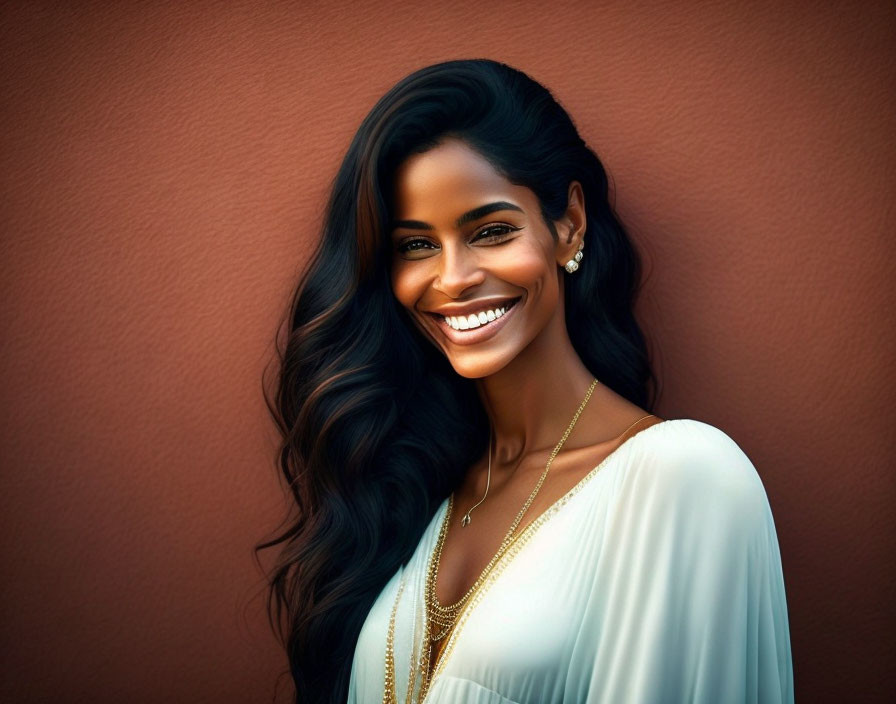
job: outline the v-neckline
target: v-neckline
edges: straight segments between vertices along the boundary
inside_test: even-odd
[[[527,523],[511,540],[512,545],[537,522],[542,523],[551,515],[564,505],[590,481],[620,450],[636,438],[649,431],[650,429],[678,419],[666,419],[653,424],[631,435],[622,442],[566,492],[553,502],[540,514]]]
[[[548,514],[553,515],[559,508],[570,500],[574,494],[578,493],[618,452],[630,442],[652,428],[677,419],[665,419],[636,432],[625,439],[579,480],[567,491],[543,510],[539,515],[527,522],[522,529],[518,529],[516,534],[512,537],[508,548],[537,522],[542,523],[547,519]],[[448,509],[451,496],[444,498],[441,519],[437,522],[436,541],[429,553],[429,562],[431,562],[438,542],[438,536],[447,520],[449,520]],[[473,584],[479,581],[490,570],[487,565],[479,574]],[[433,590],[436,590],[436,585],[433,585]]]
[[[491,568],[486,567],[475,582],[482,581],[458,614],[456,622],[433,667],[433,673],[427,689],[427,695],[450,657],[455,642],[459,636],[463,625],[486,590],[538,529],[542,525],[565,505],[601,471],[613,458],[617,457],[621,450],[637,438],[648,432],[653,428],[682,419],[666,419],[649,426],[628,437],[568,490],[531,521],[513,537],[505,552]],[[448,503],[450,496],[443,500],[436,536],[438,535],[448,517]],[[431,564],[438,541],[437,537],[430,551],[427,565]],[[524,535],[526,540],[519,542]]]

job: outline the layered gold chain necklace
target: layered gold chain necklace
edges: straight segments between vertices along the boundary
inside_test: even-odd
[[[497,552],[465,595],[456,603],[446,606],[440,605],[435,590],[442,550],[454,503],[454,493],[449,497],[448,506],[428,568],[424,591],[426,614],[423,640],[418,668],[414,668],[412,655],[406,699],[406,704],[411,703],[418,676],[422,674],[422,681],[418,702],[424,699],[431,683],[430,657],[434,649],[436,661],[448,640],[461,611],[515,539],[514,533],[543,484],[553,460],[568,437],[591,396],[598,381],[595,377],[565,433],[551,453],[544,470],[534,489],[511,525]],[[394,686],[394,630],[397,608],[403,586],[403,582],[398,591],[390,619],[385,659],[385,686],[382,704],[398,704]],[[464,518],[465,524],[469,522],[469,511]],[[488,453],[491,462],[491,442]]]

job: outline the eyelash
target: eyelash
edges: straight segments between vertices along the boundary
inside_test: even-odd
[[[477,241],[481,239],[490,240],[497,239],[520,229],[520,228],[507,225],[492,225],[486,227],[474,236],[471,241]],[[396,249],[402,253],[409,251],[417,251],[424,248],[411,248],[410,245],[420,242],[426,244],[430,244],[428,240],[417,238],[404,241]],[[484,234],[493,230],[506,230],[500,234],[481,237]]]

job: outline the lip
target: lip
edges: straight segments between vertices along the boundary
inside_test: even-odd
[[[451,342],[461,346],[476,344],[491,338],[502,329],[520,306],[523,297],[512,299],[514,303],[506,310],[505,314],[496,320],[472,329],[464,330],[455,330],[445,322],[443,314],[438,313],[429,313],[436,325]]]
[[[431,314],[449,316],[464,316],[484,310],[498,308],[517,300],[521,297],[519,296],[507,296],[500,298],[485,298],[473,300],[461,305],[445,306],[438,309],[425,311]]]

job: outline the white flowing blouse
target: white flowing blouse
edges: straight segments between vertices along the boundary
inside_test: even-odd
[[[523,530],[464,608],[438,663],[424,701],[428,704],[504,704],[747,703],[792,703],[794,699],[790,638],[780,552],[767,494],[752,463],[730,436],[712,425],[690,419],[673,419],[647,427],[624,442]],[[375,600],[360,633],[353,658],[348,702],[366,704],[383,702],[386,643],[390,619],[395,605],[394,665],[397,702],[406,702],[411,663],[420,663],[425,613],[423,594],[427,568],[447,509],[447,496],[435,513],[408,563],[400,567]]]

